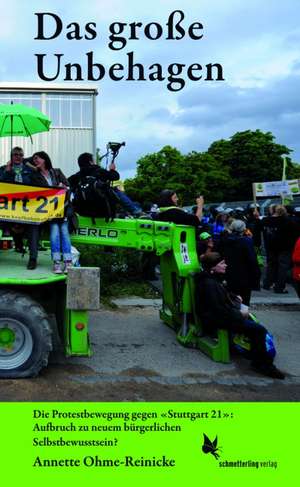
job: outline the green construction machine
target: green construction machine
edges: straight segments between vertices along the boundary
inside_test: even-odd
[[[0,256],[0,378],[13,378],[34,377],[47,365],[49,354],[58,346],[62,347],[66,356],[89,356],[91,353],[88,328],[88,311],[99,308],[99,270],[94,268],[75,267],[71,269],[68,276],[52,274],[50,250],[39,253],[39,264],[36,270],[26,270],[23,257],[12,249],[5,249],[7,237],[2,237]],[[160,319],[175,330],[178,340],[182,345],[197,348],[209,356],[215,361],[229,362],[229,351],[227,331],[220,329],[215,337],[205,337],[196,309],[195,277],[200,269],[195,246],[195,228],[145,219],[116,219],[108,224],[104,219],[79,217],[79,224],[75,234],[71,238],[73,245],[79,244],[129,248],[147,252],[155,252],[160,258],[160,265],[163,289]]]

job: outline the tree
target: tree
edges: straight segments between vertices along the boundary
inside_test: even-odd
[[[295,163],[290,160],[290,158],[287,158],[287,179],[300,179],[300,165],[299,163]]]
[[[205,153],[192,152],[186,155],[182,155],[178,150],[167,145],[157,153],[146,155],[137,162],[137,174],[136,178],[125,181],[125,187],[126,191],[130,197],[142,203],[146,201],[156,201],[160,192],[164,189],[170,189],[176,191],[180,199],[180,204],[185,205],[194,203],[196,195],[203,194],[205,198],[211,201],[217,201],[222,200],[227,186],[231,184],[228,167],[224,167],[209,154]]]
[[[184,157],[178,150],[169,146],[164,146],[158,153],[148,154],[137,161],[137,175],[134,179],[126,180],[125,183],[125,189],[130,197],[142,203],[146,201],[156,201],[159,194],[163,189],[168,188],[177,191],[182,189],[181,184],[178,180],[177,176],[184,164]]]
[[[282,156],[290,154],[291,150],[285,146],[274,142],[274,137],[271,132],[264,133],[259,130],[253,131],[248,130],[243,132],[238,132],[231,137],[229,141],[222,140],[215,142],[209,147],[208,152],[211,155],[221,164],[227,167],[232,180],[231,188],[229,188],[227,200],[244,200],[252,198],[252,183],[277,180],[281,180],[283,161]],[[287,167],[287,175],[289,178],[290,173],[295,170],[289,159]]]
[[[177,191],[181,205],[192,204],[197,194],[203,194],[206,201],[214,202],[252,199],[252,183],[277,180],[282,179],[283,157],[292,151],[287,147],[274,142],[274,137],[271,132],[264,133],[259,130],[249,131],[237,132],[228,140],[223,139],[212,143],[207,152],[200,153],[193,151],[185,155],[172,146],[165,146],[158,152],[144,156],[137,163],[137,177],[125,181],[125,189],[131,198],[141,203],[157,201],[159,193],[166,188]],[[286,175],[288,179],[300,178],[300,166],[291,162],[291,158],[287,158],[287,168]]]
[[[217,201],[223,201],[227,192],[227,188],[231,186],[231,182],[228,168],[226,166],[222,166],[215,158],[206,152],[204,153],[199,153],[194,151],[185,156],[185,164],[190,168],[191,174],[195,176],[192,183],[186,190],[186,198],[191,202],[197,194],[202,194],[206,201],[212,202]]]

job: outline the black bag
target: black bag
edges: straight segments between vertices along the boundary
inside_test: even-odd
[[[82,216],[88,216],[94,218],[98,217],[105,218],[106,222],[111,221],[115,218],[116,209],[116,205],[118,198],[114,192],[110,187],[108,183],[102,181],[92,176],[87,176],[82,178],[75,190],[73,194],[73,198],[72,203],[76,212]]]

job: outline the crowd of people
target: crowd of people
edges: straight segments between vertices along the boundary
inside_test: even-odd
[[[155,218],[159,220],[194,226],[196,230],[196,246],[202,270],[199,274],[197,296],[198,312],[204,326],[211,331],[221,326],[232,334],[243,333],[251,342],[251,353],[252,367],[265,375],[284,380],[284,374],[273,365],[274,349],[271,336],[265,327],[257,321],[250,311],[251,292],[262,288],[280,294],[287,294],[286,284],[291,275],[298,295],[300,298],[300,218],[292,208],[281,205],[271,205],[265,218],[260,215],[259,205],[253,203],[246,209],[239,207],[235,209],[212,206],[209,210],[204,211],[204,201],[202,197],[197,198],[191,214],[178,207],[178,197],[174,191],[164,189],[158,199],[158,209]]]
[[[270,204],[267,216],[260,216],[260,208],[258,204],[252,203],[246,208],[239,207],[235,209],[212,206],[205,210],[203,197],[196,197],[196,203],[190,214],[178,206],[178,198],[175,191],[163,190],[158,199],[157,212],[153,218],[159,220],[194,226],[196,230],[196,240],[197,250],[200,262],[207,253],[218,252],[224,257],[227,265],[226,278],[227,284],[230,290],[242,296],[245,304],[250,305],[251,291],[263,289],[273,291],[278,294],[287,294],[286,283],[291,280],[300,298],[300,278],[299,274],[300,266],[300,213],[289,206]]]
[[[220,211],[215,218],[206,214],[200,223],[199,230],[201,239],[202,229],[210,234],[213,244],[213,248],[223,255],[228,265],[228,270],[226,274],[228,285],[234,292],[238,292],[245,297],[244,301],[249,304],[252,290],[260,290],[260,287],[278,294],[288,294],[286,285],[289,280],[294,286],[299,296],[299,284],[295,271],[291,272],[293,268],[299,266],[299,259],[295,252],[300,235],[300,215],[290,207],[282,205],[270,205],[267,216],[261,216],[258,204],[252,204],[246,209],[239,208],[234,211]],[[221,213],[221,223],[216,230],[215,223]]]

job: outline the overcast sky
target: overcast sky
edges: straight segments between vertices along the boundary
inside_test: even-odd
[[[1,11],[0,24],[0,81],[40,81],[37,74],[35,53],[47,53],[46,65],[49,77],[54,72],[53,53],[63,53],[63,62],[80,62],[86,77],[86,52],[94,51],[94,61],[109,67],[115,63],[127,64],[127,52],[134,51],[135,61],[147,67],[154,63],[160,63],[165,73],[171,63],[197,64],[221,63],[226,81],[186,81],[185,88],[175,93],[167,90],[167,82],[139,81],[112,81],[108,76],[98,84],[98,146],[104,151],[107,140],[126,141],[126,147],[119,156],[119,168],[123,179],[134,175],[137,159],[144,154],[160,150],[164,145],[172,145],[184,152],[206,150],[213,141],[229,137],[239,130],[258,129],[273,132],[278,143],[285,144],[294,151],[292,156],[295,161],[300,162],[300,22],[300,0],[250,0],[193,0],[177,1],[171,0],[143,2],[139,0],[105,0],[47,1],[0,0]],[[127,23],[140,21],[145,25],[151,22],[159,22],[164,28],[162,39],[148,41],[141,28],[139,40],[130,40],[122,50],[114,51],[108,47],[109,25],[118,21]],[[186,38],[176,41],[166,40],[168,16],[175,10],[182,10],[186,16],[181,25],[187,30],[191,22],[203,23],[203,39],[197,40]],[[61,18],[64,26],[63,31],[56,39],[45,41],[33,40],[37,33],[37,20],[34,12],[53,12]],[[84,27],[87,22],[96,22],[97,37],[93,40],[66,40],[67,24],[77,22],[81,27],[81,35],[85,34]],[[46,26],[50,34],[54,24],[48,21]],[[57,82],[62,82],[65,74],[62,70]],[[127,26],[124,34],[128,39],[129,31]]]

